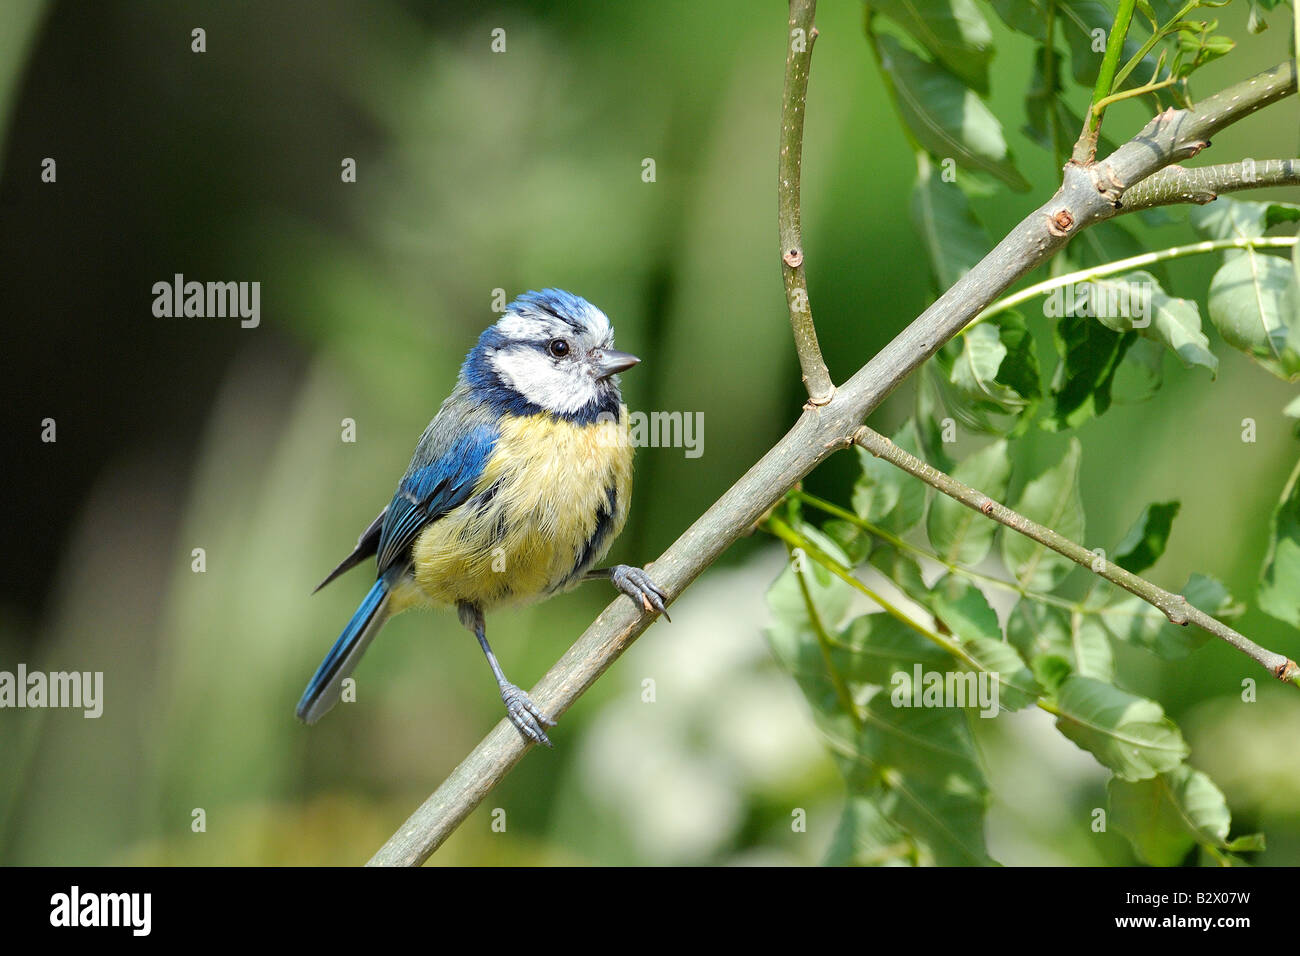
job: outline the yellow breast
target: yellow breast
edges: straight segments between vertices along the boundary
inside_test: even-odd
[[[423,530],[414,547],[415,584],[428,600],[439,605],[467,601],[483,607],[527,601],[576,584],[580,574],[602,558],[626,521],[631,489],[633,451],[628,439],[627,409],[622,407],[620,420],[578,425],[547,415],[502,418],[499,439],[469,500]]]

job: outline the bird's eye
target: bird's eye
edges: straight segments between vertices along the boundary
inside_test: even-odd
[[[554,339],[548,343],[548,350],[553,357],[562,358],[568,354],[570,350],[569,343],[563,339]]]

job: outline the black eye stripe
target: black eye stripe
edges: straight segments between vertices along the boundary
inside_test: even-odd
[[[580,333],[582,330],[582,324],[580,320],[563,314],[546,305],[537,302],[534,307],[541,313],[567,325],[575,332]]]

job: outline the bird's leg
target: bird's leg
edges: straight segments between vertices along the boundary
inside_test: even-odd
[[[525,737],[549,747],[553,746],[543,728],[555,725],[555,721],[539,709],[524,691],[507,680],[486,638],[484,616],[480,608],[472,604],[460,603],[457,607],[459,617],[463,625],[473,631],[498,682],[501,695],[509,718]]]
[[[624,594],[646,612],[658,612],[671,623],[665,604],[667,596],[653,581],[644,569],[627,565],[616,565],[610,568],[591,570],[584,575],[583,580],[609,579]]]

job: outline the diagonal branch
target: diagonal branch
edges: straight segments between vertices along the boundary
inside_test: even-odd
[[[875,456],[890,463],[971,509],[1039,543],[1135,595],[1160,610],[1172,623],[1182,626],[1194,624],[1250,657],[1281,681],[1289,682],[1300,678],[1300,666],[1284,656],[1260,647],[1232,628],[1193,606],[1181,595],[1171,593],[1111,562],[1097,562],[1097,554],[1051,529],[1038,524],[926,463],[868,427],[863,426],[854,433],[854,442]]]
[[[1064,185],[1050,201],[1031,213],[998,246],[864,366],[820,408],[806,409],[784,436],[675,541],[654,564],[654,580],[675,598],[742,534],[747,534],[790,488],[836,450],[850,446],[855,429],[905,379],[1016,280],[1046,262],[1079,230],[1114,215],[1124,182],[1137,183],[1154,172],[1205,147],[1208,136],[1263,107],[1296,92],[1296,67],[1290,60],[1212,96],[1193,110],[1163,113],[1103,163],[1087,167],[1067,163]],[[372,858],[373,865],[417,865],[427,859],[524,755],[529,745],[507,720],[502,720]],[[609,605],[529,694],[544,711],[561,716],[653,621],[622,595]]]
[[[816,0],[790,0],[789,32],[781,117],[778,181],[778,220],[786,297],[796,349],[811,404],[819,407],[829,402],[835,390],[819,347],[808,295],[801,230],[801,165],[807,89],[813,44],[818,34],[814,22]]]

